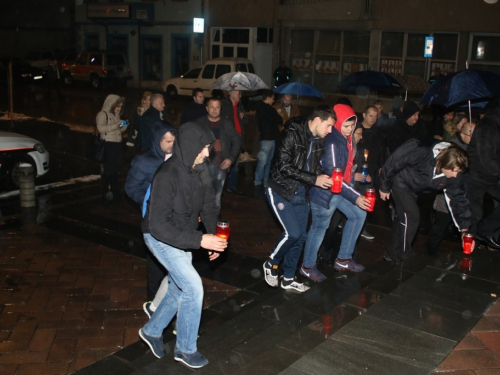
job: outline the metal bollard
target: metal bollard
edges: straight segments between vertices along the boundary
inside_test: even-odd
[[[32,165],[28,163],[22,163],[19,167],[19,181],[20,197],[21,207],[29,208],[30,207],[36,207],[35,188],[35,175],[34,170]]]

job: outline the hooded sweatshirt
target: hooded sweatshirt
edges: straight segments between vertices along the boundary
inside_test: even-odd
[[[174,146],[173,156],[159,167],[152,182],[151,194],[142,226],[143,233],[149,233],[157,240],[180,249],[196,249],[200,248],[203,232],[198,231],[198,219],[200,216],[208,234],[214,234],[215,230],[218,211],[215,202],[215,195],[212,185],[212,181],[205,162],[192,168],[195,159],[206,145],[211,144],[216,140],[208,127],[197,123],[186,123],[179,129]]]
[[[387,146],[391,154],[401,145],[410,139],[414,138],[420,141],[425,145],[427,144],[424,129],[422,124],[418,122],[413,125],[408,125],[407,120],[420,110],[417,104],[411,101],[407,101],[404,106],[401,117],[392,127],[387,130],[386,134],[387,142]]]
[[[325,137],[324,152],[321,158],[321,164],[323,173],[331,175],[334,168],[338,167],[344,170],[342,189],[340,194],[354,205],[360,194],[351,186],[354,152],[352,141],[352,134],[346,138],[340,131],[342,124],[351,119],[356,120],[355,114],[351,107],[343,104],[338,104],[334,106],[334,110],[337,116],[337,120],[335,124],[335,129]],[[310,200],[315,203],[328,209],[333,194],[329,189],[325,190],[317,187],[313,187],[310,192]]]
[[[119,127],[122,122],[120,116],[121,112],[117,114],[114,113],[114,110],[118,104],[122,104],[126,101],[123,97],[119,97],[118,95],[111,94],[106,97],[101,110],[96,117],[96,125],[102,139],[108,142],[122,142],[122,134],[127,128],[127,126]]]
[[[125,186],[126,194],[133,200],[139,204],[142,205],[146,192],[153,179],[155,173],[157,169],[165,160],[166,155],[161,149],[160,144],[162,137],[169,131],[175,131],[175,129],[166,125],[162,122],[158,121],[153,128],[151,147],[149,151],[143,154],[135,156],[131,163],[131,166],[127,175]]]
[[[354,154],[354,148],[353,144],[352,133],[347,137],[343,136],[341,129],[343,125],[346,121],[352,120],[357,121],[357,118],[354,111],[350,106],[343,104],[336,104],[333,108],[337,116],[337,120],[334,126],[337,132],[345,138],[347,141],[348,157],[346,165],[344,168],[344,173],[343,177],[345,181],[350,182],[352,178],[352,173]]]

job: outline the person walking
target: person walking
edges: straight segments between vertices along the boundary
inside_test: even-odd
[[[101,137],[105,142],[105,158],[103,162],[103,168],[101,177],[102,183],[102,197],[104,204],[108,205],[120,201],[118,190],[118,175],[123,154],[122,139],[122,134],[127,128],[128,122],[121,120],[120,116],[123,112],[123,106],[125,102],[125,98],[119,96],[114,94],[110,94],[106,98],[101,110],[96,117],[96,125]],[[111,188],[111,197],[107,195]]]
[[[128,132],[126,146],[130,147],[134,147],[137,152],[141,152],[141,141],[139,137],[139,120],[145,112],[149,109],[150,105],[150,99],[152,95],[152,91],[145,91],[142,96],[140,105],[137,108],[133,115],[128,128]]]
[[[387,200],[392,195],[395,205],[396,216],[393,220],[390,243],[383,260],[399,263],[414,255],[412,244],[418,229],[420,218],[420,212],[416,200],[417,194],[425,190],[443,191],[449,204],[451,214],[455,224],[460,232],[466,232],[469,228],[471,220],[470,204],[466,197],[466,191],[462,174],[467,169],[469,164],[467,152],[457,146],[445,142],[439,143],[431,149],[422,145],[419,140],[412,138],[399,147],[388,159],[382,169],[380,177],[380,196],[382,200]]]
[[[301,118],[297,117],[291,120],[288,127],[283,131],[277,145],[275,155],[272,162],[268,186],[266,190],[266,195],[273,212],[283,227],[283,231],[278,240],[276,246],[272,249],[268,260],[264,261],[263,268],[265,281],[272,287],[278,287],[279,282],[278,267],[283,262],[283,279],[280,286],[284,289],[290,289],[300,292],[306,292],[309,288],[296,278],[297,267],[307,233],[307,225],[310,208],[306,196],[309,189],[315,185],[323,189],[331,188],[332,182],[331,177],[321,172],[320,158],[323,152],[323,139],[327,134],[331,133],[336,117],[332,109],[326,106],[321,106],[316,108],[308,118]]]
[[[173,358],[191,368],[200,368],[208,364],[208,360],[197,350],[197,339],[203,304],[203,287],[201,278],[192,264],[192,252],[201,249],[207,250],[210,261],[216,259],[227,246],[227,240],[214,235],[217,221],[217,208],[215,204],[215,196],[206,162],[209,155],[209,150],[215,139],[212,132],[207,126],[197,123],[187,123],[180,128],[175,142],[173,156],[160,166],[153,180],[150,197],[142,225],[143,235],[147,246],[168,272],[169,287],[167,293],[149,320],[139,331],[139,335],[146,343],[156,357],[161,358],[166,355],[162,337],[163,331],[177,314],[177,335]],[[204,235],[199,229],[199,218],[208,232]]]

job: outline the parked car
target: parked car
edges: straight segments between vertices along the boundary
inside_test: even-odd
[[[39,68],[43,69],[47,69],[54,54],[54,51],[50,50],[46,50],[48,51],[32,51],[27,54],[24,59],[26,61],[33,66]]]
[[[15,187],[19,185],[19,166],[23,163],[28,163],[32,165],[35,171],[37,177],[41,176],[48,172],[49,168],[49,153],[40,142],[27,136],[15,133],[0,131],[0,184],[4,187]]]
[[[57,51],[54,56],[58,61],[59,65],[61,66],[63,70],[76,63],[77,56],[76,52],[72,51]]]
[[[46,73],[43,69],[34,67],[27,62],[23,60],[15,58],[16,59],[12,59],[12,70],[13,82],[17,84],[24,83],[38,83],[43,81],[46,77]],[[9,70],[9,63],[11,59],[7,58],[2,58],[0,61],[0,82],[7,82],[8,78]]]
[[[203,66],[191,70],[179,77],[169,79],[164,81],[163,88],[169,98],[174,98],[178,95],[191,95],[194,88],[202,88],[207,96],[211,96],[211,87],[213,82],[223,74],[237,71],[255,73],[253,64],[249,59],[235,58],[216,58],[207,61]]]
[[[97,89],[109,82],[117,83],[125,85],[128,80],[132,79],[131,71],[126,57],[124,53],[117,51],[83,51],[77,58],[75,64],[68,66],[64,71],[64,81],[68,86],[77,81],[90,83],[92,87]]]

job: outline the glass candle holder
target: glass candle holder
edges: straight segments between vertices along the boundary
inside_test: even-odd
[[[370,205],[369,209],[365,210],[368,212],[372,212],[374,209],[376,198],[376,196],[375,189],[367,189],[365,195],[365,197],[369,200],[370,204]]]
[[[333,181],[331,188],[332,193],[340,193],[342,188],[343,176],[343,169],[341,168],[334,168],[332,175],[332,183]]]
[[[216,236],[221,238],[228,239],[230,234],[230,226],[228,221],[221,220],[217,222],[216,231]]]
[[[471,254],[473,250],[472,249],[472,245],[474,238],[472,234],[467,232],[468,233],[464,233],[463,238],[463,253],[466,254]]]

